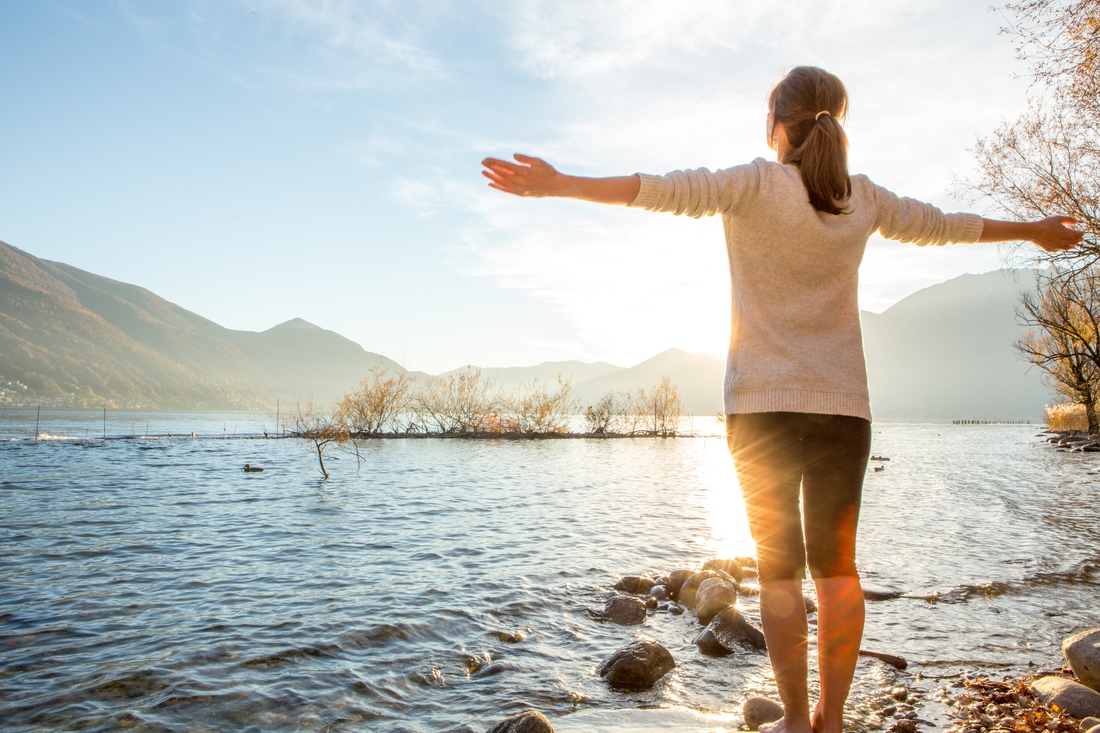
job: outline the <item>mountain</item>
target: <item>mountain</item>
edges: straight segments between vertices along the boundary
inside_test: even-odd
[[[881,314],[861,313],[872,409],[876,417],[891,419],[1043,419],[1043,406],[1056,400],[1053,392],[1041,382],[1040,372],[1019,357],[1012,345],[1027,330],[1015,320],[1019,292],[1034,288],[1036,273],[1031,270],[1002,270],[978,275],[968,274],[922,290],[902,300]]]
[[[60,403],[98,405],[108,400],[136,407],[215,408],[272,406],[277,398],[289,405],[312,396],[325,407],[367,376],[372,367],[404,372],[400,365],[333,332],[297,318],[262,332],[233,331],[165,300],[143,288],[105,278],[64,264],[42,260],[0,241],[0,377],[28,385],[37,397]],[[1034,271],[1007,270],[977,275],[965,275],[914,293],[880,314],[861,312],[873,413],[879,419],[1042,419],[1044,405],[1055,399],[1038,374],[1016,355],[1012,345],[1024,331],[1015,318],[1019,291],[1034,287]],[[627,369],[603,362],[548,362],[530,367],[485,368],[483,374],[507,390],[537,380],[553,384],[559,374],[570,379],[575,397],[586,405],[608,392],[650,389],[666,375],[678,386],[686,411],[706,416],[720,410],[724,357],[671,349]]]
[[[373,365],[396,370],[401,366],[333,332],[296,319],[259,333],[231,330],[173,304],[140,287],[108,279],[65,264],[45,261],[0,241],[0,375],[26,383],[40,397],[65,400],[70,397],[75,404],[100,404],[106,400],[141,407],[214,408],[268,406],[280,397],[288,403],[314,395],[322,405],[333,400],[365,376]]]

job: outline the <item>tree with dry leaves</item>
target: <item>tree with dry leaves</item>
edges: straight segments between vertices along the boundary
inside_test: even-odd
[[[1097,403],[1100,398],[1100,271],[1096,266],[1075,272],[1040,276],[1035,292],[1022,295],[1021,320],[1031,327],[1015,345],[1018,352],[1043,371],[1047,384],[1060,394],[1085,408],[1089,434],[1100,433],[1100,421],[1097,414]]]

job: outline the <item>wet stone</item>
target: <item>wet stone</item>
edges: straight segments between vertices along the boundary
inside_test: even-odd
[[[651,597],[655,598],[659,601],[666,601],[669,597],[666,586],[662,585],[656,585],[650,589],[649,594]]]
[[[1100,717],[1100,694],[1088,687],[1077,682],[1064,678],[1051,676],[1035,680],[1030,686],[1046,705],[1057,705],[1059,709],[1077,718],[1094,717]]]
[[[683,585],[694,573],[694,571],[682,569],[673,571],[669,574],[667,586],[669,594],[673,599],[677,599],[680,591]]]
[[[506,719],[489,729],[486,733],[553,733],[554,729],[549,720],[540,713],[533,711],[528,711]]]
[[[669,651],[660,643],[649,640],[637,640],[619,650],[599,667],[597,674],[613,687],[632,689],[642,689],[650,687],[675,667],[675,663]]]
[[[642,594],[647,593],[656,584],[653,579],[643,576],[625,576],[616,583],[614,587],[617,590],[634,594]]]
[[[703,570],[709,570],[722,571],[732,577],[734,584],[739,583],[743,577],[743,569],[741,563],[736,559],[716,559],[707,560],[703,566]]]
[[[686,606],[690,608],[694,607],[696,599],[696,595],[701,584],[708,579],[718,577],[714,571],[702,571],[693,574],[685,581],[678,594],[677,599]]]
[[[767,649],[763,633],[748,622],[735,607],[731,606],[716,615],[697,639],[695,643],[703,653],[718,656],[725,656],[731,654],[739,647],[745,646],[757,650]]]
[[[598,612],[589,611],[590,615],[600,620],[623,625],[636,625],[644,622],[646,618],[646,603],[637,598],[626,596],[616,596],[608,600],[603,610]]]
[[[723,581],[719,581],[709,587],[703,588],[712,581],[708,580],[701,588],[697,598],[697,615],[699,622],[705,626],[711,622],[715,616],[727,608],[735,604],[737,600],[737,593],[733,585]]]

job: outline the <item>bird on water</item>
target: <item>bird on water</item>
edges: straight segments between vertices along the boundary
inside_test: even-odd
[[[249,464],[245,464],[243,471],[247,472],[263,472],[264,468],[256,466],[252,466]]]

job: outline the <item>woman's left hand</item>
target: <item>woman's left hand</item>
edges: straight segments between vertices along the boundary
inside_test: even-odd
[[[489,186],[517,196],[542,197],[561,195],[566,177],[549,164],[538,158],[526,156],[518,153],[513,156],[519,164],[493,158],[487,158],[481,162],[486,169],[481,173],[490,180]]]

